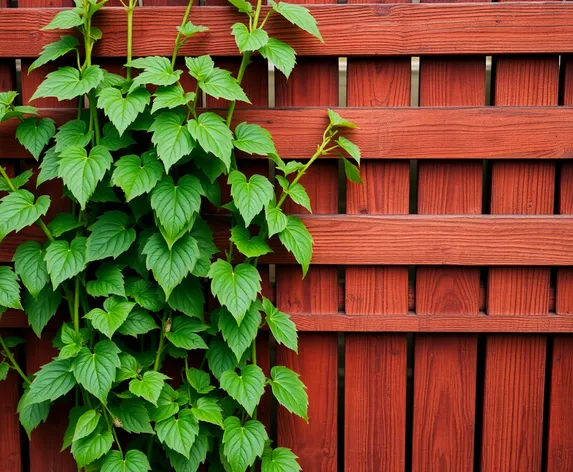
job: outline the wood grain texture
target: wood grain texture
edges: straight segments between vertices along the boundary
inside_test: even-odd
[[[421,471],[444,470],[469,470],[473,467],[476,391],[477,337],[472,335],[415,336],[414,354],[413,469]],[[480,214],[482,203],[482,163],[478,161],[421,161],[418,165],[418,214]],[[422,57],[420,61],[420,76],[419,97],[421,106],[477,106],[485,104],[485,57],[434,58]],[[418,267],[416,274],[416,312],[424,315],[473,314],[478,313],[479,293],[479,268],[435,267]]]
[[[277,364],[287,365],[301,374],[301,378],[308,388],[309,402],[309,424],[279,408],[277,421],[278,427],[278,444],[291,447],[299,459],[302,469],[320,472],[335,472],[338,467],[338,340],[337,334],[318,334],[304,333],[299,336],[299,357],[283,347],[277,347]],[[285,107],[312,106],[336,106],[338,102],[338,60],[334,58],[321,58],[305,59],[303,51],[298,50],[297,64],[287,83],[280,73],[276,72],[275,105]],[[303,282],[299,267],[278,267],[276,288],[277,306],[287,313],[325,313],[338,308],[338,275],[335,267],[328,266],[311,268]],[[327,160],[316,163],[300,181],[309,192],[314,213],[334,214],[338,212],[338,178],[337,163]],[[299,206],[287,201],[284,208],[287,213],[300,212]],[[293,157],[288,153],[282,152],[282,157]],[[309,0],[295,3],[314,3]]]
[[[309,6],[316,18],[324,40],[324,44],[309,35],[301,35],[292,24],[274,15],[266,25],[270,35],[291,44],[301,56],[387,56],[484,54],[563,53],[573,52],[573,10],[568,2],[550,4],[515,4],[505,3],[453,5],[447,4],[349,5],[325,5]],[[42,9],[39,13],[28,9],[8,10],[0,17],[0,57],[36,57],[43,45],[58,39],[58,33],[40,31],[57,12],[51,9]],[[193,22],[209,27],[210,33],[193,39],[180,50],[181,55],[239,56],[236,45],[229,31],[232,24],[243,19],[232,7],[213,6],[196,9],[193,13]],[[183,8],[162,9],[150,7],[136,10],[134,18],[134,56],[171,55],[173,43],[173,33],[183,14]],[[99,56],[121,56],[125,55],[124,12],[119,8],[107,8],[98,16],[95,25],[102,29],[104,36],[96,51]],[[269,7],[263,7],[263,16]]]
[[[504,216],[482,215],[477,216],[373,215],[300,215],[315,241],[312,263],[322,265],[456,265],[537,266],[564,266],[573,265],[573,216]],[[24,240],[44,240],[41,233],[36,227],[30,227],[17,234],[7,236],[0,247],[0,262],[9,262],[16,247]],[[262,263],[292,264],[295,260],[273,239],[270,244],[275,252],[260,259]],[[228,243],[228,231],[220,230],[215,233],[215,240],[218,247],[223,249]],[[360,246],[354,243],[359,240]]]
[[[11,370],[8,375],[7,379],[2,382],[1,390],[0,413],[0,431],[2,435],[2,441],[0,441],[0,470],[10,472],[22,472],[22,460],[21,455],[22,451],[20,439],[20,427],[16,407],[20,397],[20,387],[21,379],[15,371]],[[12,330],[1,330],[0,335],[4,338],[21,334]]]
[[[362,159],[464,159],[573,159],[573,124],[570,119],[573,109],[569,107],[519,107],[383,108],[345,108],[336,110],[344,117],[358,125],[360,129],[343,133],[361,147]],[[266,127],[273,136],[281,156],[306,160],[313,154],[327,124],[325,105],[317,108],[273,109],[242,109],[235,111],[233,125],[243,121],[259,124]],[[13,139],[17,121],[10,120],[0,124],[0,158],[32,157]],[[52,116],[59,125],[75,117],[76,110],[50,110],[40,110],[41,116]]]
[[[548,414],[549,420],[547,444],[547,469],[556,472],[564,472],[573,469],[573,424],[569,419],[573,414],[573,401],[570,393],[573,388],[571,372],[573,371],[573,338],[569,335],[554,336],[553,342],[549,409]],[[557,270],[556,303],[556,313],[573,319],[573,271],[571,267]],[[558,213],[563,214],[573,214],[573,163],[567,162],[560,166],[560,178],[558,188]],[[562,88],[562,94],[563,104],[573,104],[573,64],[570,56],[562,58],[563,75]]]
[[[407,341],[405,335],[371,334],[347,334],[345,346],[345,437],[344,470],[351,472],[365,472],[373,470],[403,471],[405,466]],[[408,106],[410,102],[410,59],[383,59],[349,58],[347,70],[347,106]],[[382,162],[367,161],[361,164],[362,185],[347,181],[346,210],[348,214],[407,214],[409,209],[409,161],[391,161]],[[345,312],[358,318],[367,313],[383,316],[388,313],[406,313],[408,308],[408,273],[406,267],[347,267],[345,282]]]
[[[526,336],[518,338],[514,336],[492,335],[487,340],[483,418],[482,467],[486,470],[538,470],[541,466],[546,353],[546,338],[542,336]],[[492,183],[491,214],[553,214],[555,169],[554,163],[515,162],[508,166],[506,162],[493,162],[492,167]],[[494,104],[498,106],[524,106],[557,105],[559,76],[558,69],[558,57],[532,57],[502,57],[495,59]],[[489,314],[542,316],[547,313],[549,301],[549,269],[538,268],[500,269],[493,268],[489,270],[487,310]]]

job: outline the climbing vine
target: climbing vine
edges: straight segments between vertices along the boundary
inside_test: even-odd
[[[16,249],[12,266],[0,266],[0,310],[23,310],[38,337],[57,312],[66,314],[53,341],[58,356],[29,376],[16,363],[15,348],[23,341],[17,337],[0,338],[0,380],[13,370],[22,377],[24,390],[17,409],[27,435],[48,418],[54,401],[69,405],[69,425],[63,439],[63,449],[70,449],[80,471],[195,471],[206,461],[210,470],[245,471],[259,461],[263,472],[301,470],[292,451],[271,445],[265,426],[257,418],[257,407],[267,386],[281,406],[307,421],[308,397],[298,374],[284,366],[273,366],[268,378],[257,363],[256,340],[260,329],[268,329],[278,343],[297,352],[297,331],[292,319],[261,294],[261,279],[257,266],[260,257],[272,252],[267,240],[275,236],[307,273],[312,255],[312,237],[301,220],[282,211],[288,199],[310,210],[312,206],[301,179],[317,158],[339,151],[349,179],[360,182],[359,171],[344,155],[360,161],[360,149],[339,132],[355,126],[328,109],[328,124],[314,154],[304,163],[279,158],[270,133],[259,125],[245,122],[232,126],[236,101],[250,102],[240,84],[253,55],[260,54],[288,77],[295,66],[295,51],[287,44],[269,36],[264,27],[270,15],[277,15],[322,40],[311,12],[301,6],[275,2],[262,19],[260,0],[255,7],[244,0],[228,0],[246,18],[231,27],[242,59],[237,77],[216,65],[210,56],[185,57],[186,71],[175,68],[179,50],[191,36],[209,34],[207,27],[192,24],[190,1],[175,37],[172,57],[132,58],[134,0],[126,0],[127,42],[125,76],[113,74],[93,62],[93,50],[103,33],[91,22],[106,0],[75,0],[75,8],[59,12],[44,29],[77,30],[79,35],[65,35],[45,48],[30,70],[67,55],[77,58],[77,65],[62,67],[48,74],[31,99],[50,97],[78,102],[77,117],[58,127],[50,117],[39,117],[36,107],[17,105],[17,92],[0,93],[0,121],[19,120],[15,138],[41,163],[36,177],[31,170],[11,178],[1,166],[0,239],[34,224],[42,231],[45,242],[27,241]],[[248,177],[237,167],[236,152],[269,157],[275,164],[278,194],[270,180],[261,174]],[[221,256],[204,211],[208,203],[227,210],[231,224],[229,245]],[[59,213],[48,224],[44,219],[51,204],[50,197],[29,189],[60,178],[71,211]],[[227,113],[202,112],[196,105],[201,94],[230,101]],[[195,91],[186,91],[179,79],[189,73],[197,83]],[[230,184],[231,201],[221,202],[221,176]],[[204,291],[210,290],[220,307],[207,311]]]

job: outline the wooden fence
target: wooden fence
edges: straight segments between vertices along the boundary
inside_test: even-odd
[[[422,0],[422,4],[356,4],[311,6],[325,40],[324,45],[275,18],[268,23],[273,36],[289,41],[299,53],[298,65],[288,83],[280,74],[270,83],[267,64],[258,58],[247,72],[246,90],[256,109],[242,108],[235,117],[269,127],[282,157],[308,158],[319,140],[327,107],[348,106],[340,112],[361,127],[352,138],[362,147],[364,185],[342,184],[337,161],[325,158],[304,178],[315,212],[304,218],[316,240],[314,264],[303,282],[300,270],[280,251],[267,261],[268,290],[282,310],[293,314],[300,332],[300,356],[260,341],[268,363],[284,362],[300,372],[310,391],[309,425],[271,404],[272,433],[279,445],[292,446],[307,472],[357,471],[573,471],[573,164],[573,36],[573,3],[444,3]],[[44,76],[46,68],[26,74],[29,63],[58,34],[39,30],[56,13],[47,6],[69,6],[73,0],[18,0],[18,9],[8,0],[0,2],[0,87],[4,90],[19,87],[25,103]],[[56,409],[28,443],[15,414],[20,381],[14,376],[0,386],[0,472],[76,471],[68,453],[59,453],[66,415]],[[182,48],[181,54],[214,54],[223,66],[238,69],[237,52],[229,27],[238,17],[222,0],[209,0],[193,10],[193,22],[208,26],[212,32]],[[174,30],[182,15],[181,0],[146,0],[135,16],[135,55],[170,54]],[[1,332],[22,332],[28,342],[19,353],[21,362],[32,372],[52,356],[49,331],[40,341],[29,329],[22,314],[8,311],[0,321]],[[126,47],[123,10],[105,7],[98,22],[105,36],[96,53],[118,70]],[[10,124],[0,126],[0,159],[17,171],[34,164],[14,140]],[[34,103],[58,121],[69,117],[74,104],[44,99]],[[0,262],[8,264],[19,241],[42,236],[32,230],[7,238],[0,248]],[[413,56],[419,57],[418,107],[411,107]],[[267,161],[253,160],[239,164],[256,172],[267,172]],[[59,189],[54,187],[52,214],[62,209]],[[338,103],[341,72],[346,84],[346,103]],[[15,59],[21,59],[21,74],[16,74]],[[219,101],[207,101],[206,107],[222,106]],[[339,57],[347,57],[346,67],[341,70]],[[292,205],[289,212],[305,211]]]

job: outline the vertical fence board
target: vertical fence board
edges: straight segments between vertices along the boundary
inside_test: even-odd
[[[307,385],[310,405],[309,410],[309,424],[280,408],[278,412],[278,444],[291,447],[298,456],[302,469],[323,472],[333,472],[337,470],[337,443],[338,409],[337,394],[338,345],[336,334],[301,333],[299,337],[299,356],[283,348],[277,348],[277,363],[287,365],[300,373],[303,381]],[[334,58],[309,58],[299,57],[295,68],[288,81],[277,71],[275,101],[277,107],[305,106],[334,106],[338,104],[338,60]],[[338,276],[336,267],[321,267],[311,268],[305,280],[301,281],[301,269],[293,267],[278,267],[276,288],[277,306],[287,313],[298,313],[303,311],[316,314],[336,312],[338,307]],[[338,170],[336,162],[324,161],[315,164],[301,181],[308,190],[314,213],[327,213],[334,214],[338,212]],[[288,203],[285,207],[286,212],[301,212],[300,207]],[[293,3],[315,3],[309,0]]]
[[[405,468],[407,343],[405,335],[367,334],[347,334],[345,357],[345,470],[351,472],[379,470],[402,472]],[[408,106],[410,102],[410,59],[352,59],[348,59],[347,106]],[[345,308],[348,315],[399,313],[406,313],[408,309],[408,267],[348,267],[346,271],[345,290]],[[382,162],[363,162],[361,166],[363,185],[347,182],[347,214],[407,214],[409,210],[409,162],[386,161]]]
[[[547,455],[547,471],[562,472],[573,470],[573,423],[571,419],[573,415],[573,398],[571,394],[573,387],[573,339],[571,335],[556,335],[554,338],[550,390],[548,442]],[[556,313],[564,315],[573,315],[573,270],[569,268],[557,270],[556,305]],[[559,214],[573,214],[573,163],[566,162],[561,165],[560,171],[559,194]],[[564,78],[562,95],[563,99],[563,105],[573,105],[573,63],[571,57],[563,57]]]
[[[476,385],[477,347],[477,335],[420,335],[415,338],[414,379],[413,468],[420,471],[443,470],[469,470],[473,467]],[[482,162],[430,162],[423,161],[418,164],[418,214],[480,214],[482,205]],[[433,59],[423,57],[420,63],[420,106],[472,106],[485,105],[485,58],[455,58]],[[477,314],[479,307],[479,268],[421,267],[417,269],[416,290],[416,313],[421,314]]]
[[[523,336],[493,335],[488,337],[485,364],[485,378],[482,465],[484,471],[540,470],[541,464],[546,348],[546,337],[539,335]],[[491,213],[496,214],[553,214],[555,167],[553,163],[519,162],[494,162],[492,166],[492,182]],[[558,57],[537,56],[525,58],[503,57],[497,59],[495,75],[495,106],[517,105],[556,105],[558,93]],[[489,270],[487,313],[502,315],[523,314],[545,316],[549,309],[549,268],[493,268]]]

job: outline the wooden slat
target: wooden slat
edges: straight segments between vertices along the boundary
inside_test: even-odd
[[[573,265],[573,217],[569,216],[429,216],[415,215],[401,216],[363,215],[359,216],[341,215],[300,215],[314,238],[313,264],[328,265],[432,265],[561,266]],[[0,262],[10,261],[16,246],[27,239],[42,240],[42,234],[36,227],[30,227],[18,234],[7,236],[0,247]],[[293,259],[279,243],[272,243],[274,253],[261,259],[263,263],[293,264]],[[216,233],[216,242],[221,249],[228,243],[228,233],[224,230]]]
[[[487,338],[485,366],[485,381],[483,407],[482,470],[539,470],[542,462],[542,445],[546,352],[546,336],[513,336],[493,335]],[[525,162],[493,162],[492,167],[491,214],[553,214],[555,164],[548,162],[539,163]],[[528,57],[502,57],[495,59],[494,104],[500,106],[518,106],[558,105],[559,62],[557,56],[532,56]],[[489,270],[487,310],[489,314],[504,315],[510,317],[517,315],[544,316],[549,310],[549,268],[494,269]]]
[[[573,414],[573,398],[570,393],[573,389],[573,377],[571,373],[573,369],[573,337],[569,335],[554,336],[553,342],[549,410],[549,422],[547,444],[547,470],[554,472],[565,472],[573,469],[573,422],[569,421]],[[573,271],[570,267],[557,270],[556,305],[556,313],[573,319]],[[561,165],[560,172],[558,210],[560,214],[573,214],[573,163],[568,162]],[[563,105],[573,104],[573,66],[572,57],[563,57]]]
[[[346,334],[345,353],[345,439],[344,470],[351,472],[367,472],[375,470],[401,472],[405,469],[406,443],[406,390],[407,344],[405,335],[371,334]],[[408,267],[389,267],[347,267],[345,282],[345,311],[349,315],[359,318],[370,313],[382,318],[391,313],[408,313]],[[347,106],[408,106],[410,102],[410,58],[385,59],[349,58],[347,69]],[[407,214],[409,210],[409,161],[363,162],[361,166],[363,185],[347,182],[347,214]]]
[[[364,159],[394,158],[399,159],[573,159],[573,123],[571,119],[573,108],[569,107],[460,107],[456,108],[347,108],[337,110],[346,118],[356,123],[361,129],[344,133],[360,147]],[[295,109],[238,109],[234,116],[234,124],[244,121],[261,124],[271,132],[281,156],[303,159],[311,157],[321,139],[327,120],[326,107]],[[14,139],[16,120],[10,120],[0,124],[0,158],[30,156]],[[42,116],[52,116],[59,125],[74,118],[77,112],[73,110],[46,110],[41,110]]]
[[[573,52],[573,7],[566,2],[559,4],[465,4],[329,5],[311,6],[312,13],[316,17],[325,43],[321,43],[315,38],[301,33],[287,21],[273,14],[266,28],[270,35],[291,44],[301,56],[374,56],[462,54],[551,53]],[[0,57],[34,57],[39,54],[43,45],[58,39],[59,32],[40,31],[58,11],[46,8],[36,12],[29,9],[2,12],[0,19]],[[162,9],[149,7],[136,10],[134,25],[134,52],[136,56],[171,55],[175,30],[183,14],[183,8]],[[181,51],[181,55],[195,55],[210,54],[218,56],[239,55],[234,39],[229,33],[232,24],[243,19],[232,7],[215,7],[196,9],[193,13],[193,22],[209,27],[210,33],[192,39]],[[103,30],[103,39],[96,52],[100,56],[123,56],[126,42],[123,10],[116,8],[107,8],[98,15],[95,24]],[[263,7],[262,15],[266,14],[268,7]]]
[[[291,447],[299,459],[302,469],[323,472],[335,472],[338,466],[338,346],[336,334],[301,333],[299,337],[299,356],[283,347],[277,347],[277,364],[291,366],[299,375],[308,388],[309,402],[309,420],[308,424],[279,407],[277,420],[278,428],[278,444]],[[308,60],[302,51],[298,51],[297,65],[287,81],[276,71],[275,105],[281,107],[318,106],[323,107],[338,105],[338,60],[334,58],[315,58]],[[287,313],[309,312],[314,313],[326,313],[333,309],[338,310],[338,276],[336,268],[328,266],[311,268],[303,281],[300,267],[279,267],[277,271],[276,294],[278,307]],[[338,213],[338,180],[337,163],[330,161],[321,161],[312,166],[300,182],[307,188],[314,213]],[[287,200],[284,209],[289,213],[304,211],[298,206]],[[294,0],[294,3],[314,3],[313,0]],[[282,152],[283,158],[291,156]],[[326,0],[332,4],[336,0]]]
[[[473,335],[423,335],[414,338],[414,364],[413,469],[421,471],[443,470],[472,470],[474,458],[477,352],[477,337]],[[482,205],[482,163],[478,161],[420,161],[418,167],[418,214],[480,214]],[[477,106],[485,104],[485,57],[434,58],[422,57],[420,61],[420,106]],[[479,293],[479,267],[418,267],[416,274],[416,313],[430,316],[455,314],[472,315],[478,313]]]

